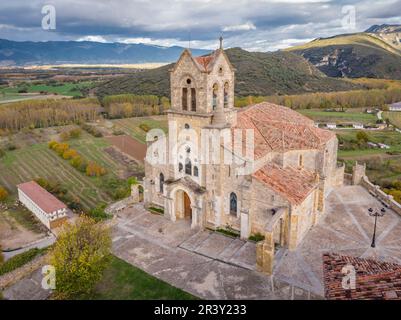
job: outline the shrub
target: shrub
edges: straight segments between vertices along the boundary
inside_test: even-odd
[[[62,188],[62,187],[58,181],[54,180],[48,180],[42,177],[41,178],[35,179],[35,182],[39,184],[41,187],[45,189],[49,192],[58,196],[59,197],[61,197],[68,192],[66,189]]]
[[[78,128],[74,128],[76,129],[73,129],[69,132],[71,140],[72,139],[76,139],[80,137],[82,133],[82,130]]]
[[[218,228],[216,231],[225,235],[232,237],[238,237],[240,236],[238,232],[230,227],[230,226],[225,227],[227,228]]]
[[[259,233],[258,233],[251,235],[249,238],[249,240],[256,242],[259,242],[265,240],[265,236]]]
[[[17,149],[17,147],[14,143],[10,142],[6,145],[6,149],[9,151],[12,151]]]
[[[51,141],[48,143],[48,147],[53,150],[55,149],[58,144],[59,143],[55,141]]]
[[[126,133],[124,131],[120,130],[114,130],[113,133],[113,135],[118,136],[123,135]]]
[[[68,141],[70,138],[69,132],[67,131],[65,131],[61,133],[60,136],[60,140],[63,141]]]
[[[86,173],[86,168],[87,170],[88,163],[86,159],[82,159],[82,161],[78,168],[77,168],[80,172],[85,173]]]
[[[0,201],[5,201],[8,197],[9,196],[8,192],[4,187],[0,186]]]
[[[145,123],[141,123],[139,126],[143,131],[148,132],[152,129]]]
[[[160,208],[153,207],[149,207],[148,210],[152,213],[160,214],[162,215],[164,214],[164,210]]]
[[[22,266],[31,261],[36,257],[44,253],[48,249],[42,249],[34,248],[27,251],[17,255],[11,258],[5,262],[1,265],[0,266],[0,276],[21,267]]]
[[[394,200],[401,204],[401,190],[391,189],[384,189],[384,193],[385,192],[390,195],[393,196]]]
[[[93,219],[98,222],[106,219],[110,218],[110,215],[107,214],[104,209],[105,209],[105,205],[101,204],[103,205],[99,205],[95,208],[90,210],[88,215]]]
[[[89,133],[95,137],[102,137],[103,135],[97,128],[91,125],[85,124],[83,126],[82,124],[82,129]]]
[[[61,157],[65,151],[69,149],[69,144],[65,143],[59,143],[61,144],[57,144],[54,148],[55,152],[56,151]]]
[[[61,133],[60,137],[62,141],[67,141],[71,139],[76,139],[80,137],[82,132],[81,129],[77,128],[69,131],[65,131]]]
[[[357,140],[360,142],[365,142],[365,143],[369,141],[369,137],[367,133],[363,131],[358,131],[358,133],[356,135]]]
[[[88,163],[88,164],[86,167],[86,175],[89,176],[98,176],[96,177],[102,176],[106,174],[106,169],[102,167],[96,163],[92,161]]]
[[[83,161],[82,157],[79,155],[77,155],[71,159],[70,163],[73,167],[77,169],[82,165]]]
[[[67,149],[69,150],[64,151],[63,156],[62,154],[63,159],[68,160],[73,159],[73,158],[78,156],[78,152],[76,150],[72,149]]]

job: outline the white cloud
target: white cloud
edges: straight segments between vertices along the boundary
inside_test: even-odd
[[[223,27],[222,31],[226,32],[239,31],[247,31],[254,30],[256,29],[255,25],[252,22],[248,22],[244,24],[227,26]]]
[[[161,39],[157,39],[137,37],[138,38],[119,38],[115,40],[118,42],[128,44],[143,44],[168,47],[175,46],[188,47],[200,49],[216,49],[218,45],[218,39],[209,41],[201,41],[197,40],[185,41],[173,38]]]
[[[77,41],[85,41],[96,42],[107,43],[110,42],[106,40],[103,36],[95,35],[89,35],[77,39]]]
[[[57,11],[57,28],[54,32],[44,31],[39,27],[42,17],[40,9],[47,0],[30,0],[28,6],[21,1],[3,0],[0,4],[0,39],[43,41],[52,40],[71,40],[109,42],[142,43],[163,46],[177,45],[187,47],[189,37],[191,33],[191,47],[213,49],[218,46],[218,38],[223,30],[225,47],[240,47],[250,50],[274,50],[286,46],[288,42],[304,42],[310,39],[331,36],[349,31],[342,28],[341,21],[343,17],[341,9],[344,4],[356,6],[356,31],[363,31],[373,24],[394,23],[401,21],[401,0],[382,0],[378,1],[364,0],[166,0],[160,1],[138,0],[118,0],[110,1],[88,0],[51,0]]]

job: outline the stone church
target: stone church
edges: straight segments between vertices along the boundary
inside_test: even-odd
[[[235,70],[223,49],[221,38],[220,48],[207,56],[195,57],[186,49],[170,72],[171,94],[171,108],[168,112],[169,136],[157,135],[148,139],[148,150],[145,162],[144,197],[145,206],[163,208],[165,217],[174,221],[184,219],[188,221],[188,227],[195,228],[224,229],[237,234],[243,239],[257,239],[257,264],[260,270],[268,273],[272,272],[275,248],[285,247],[291,250],[295,249],[311,227],[317,223],[324,212],[325,198],[333,187],[343,183],[344,167],[337,166],[337,152],[338,142],[334,133],[315,127],[314,122],[289,108],[265,102],[239,109],[234,107]],[[228,151],[235,161],[209,161],[212,148],[219,156]],[[223,132],[232,134],[228,144],[224,137]],[[248,146],[252,153],[242,152]],[[234,142],[233,136],[241,137]],[[246,165],[252,170],[243,170]],[[159,148],[164,145],[164,151]]]

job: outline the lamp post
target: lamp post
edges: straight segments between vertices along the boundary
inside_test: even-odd
[[[370,216],[374,216],[375,218],[374,229],[372,241],[371,246],[373,248],[375,248],[376,244],[375,244],[377,221],[377,217],[383,217],[386,211],[385,212],[385,208],[381,208],[381,209],[379,212],[377,209],[375,210],[371,208],[369,208],[368,211]]]

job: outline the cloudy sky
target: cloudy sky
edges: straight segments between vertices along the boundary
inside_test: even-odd
[[[170,46],[175,45],[188,46],[188,39],[191,39],[191,47],[212,49],[217,46],[217,39],[222,33],[225,39],[225,47],[239,46],[252,51],[271,51],[306,42],[318,37],[325,37],[343,33],[362,31],[374,24],[392,23],[401,25],[401,0],[223,0],[58,0],[0,0],[0,38],[20,41],[25,40],[39,41],[58,40],[85,40],[105,42],[146,43]],[[56,16],[55,30],[44,30],[41,25],[47,11],[41,12],[44,5],[54,5]],[[46,17],[45,22],[49,25],[49,21]]]

